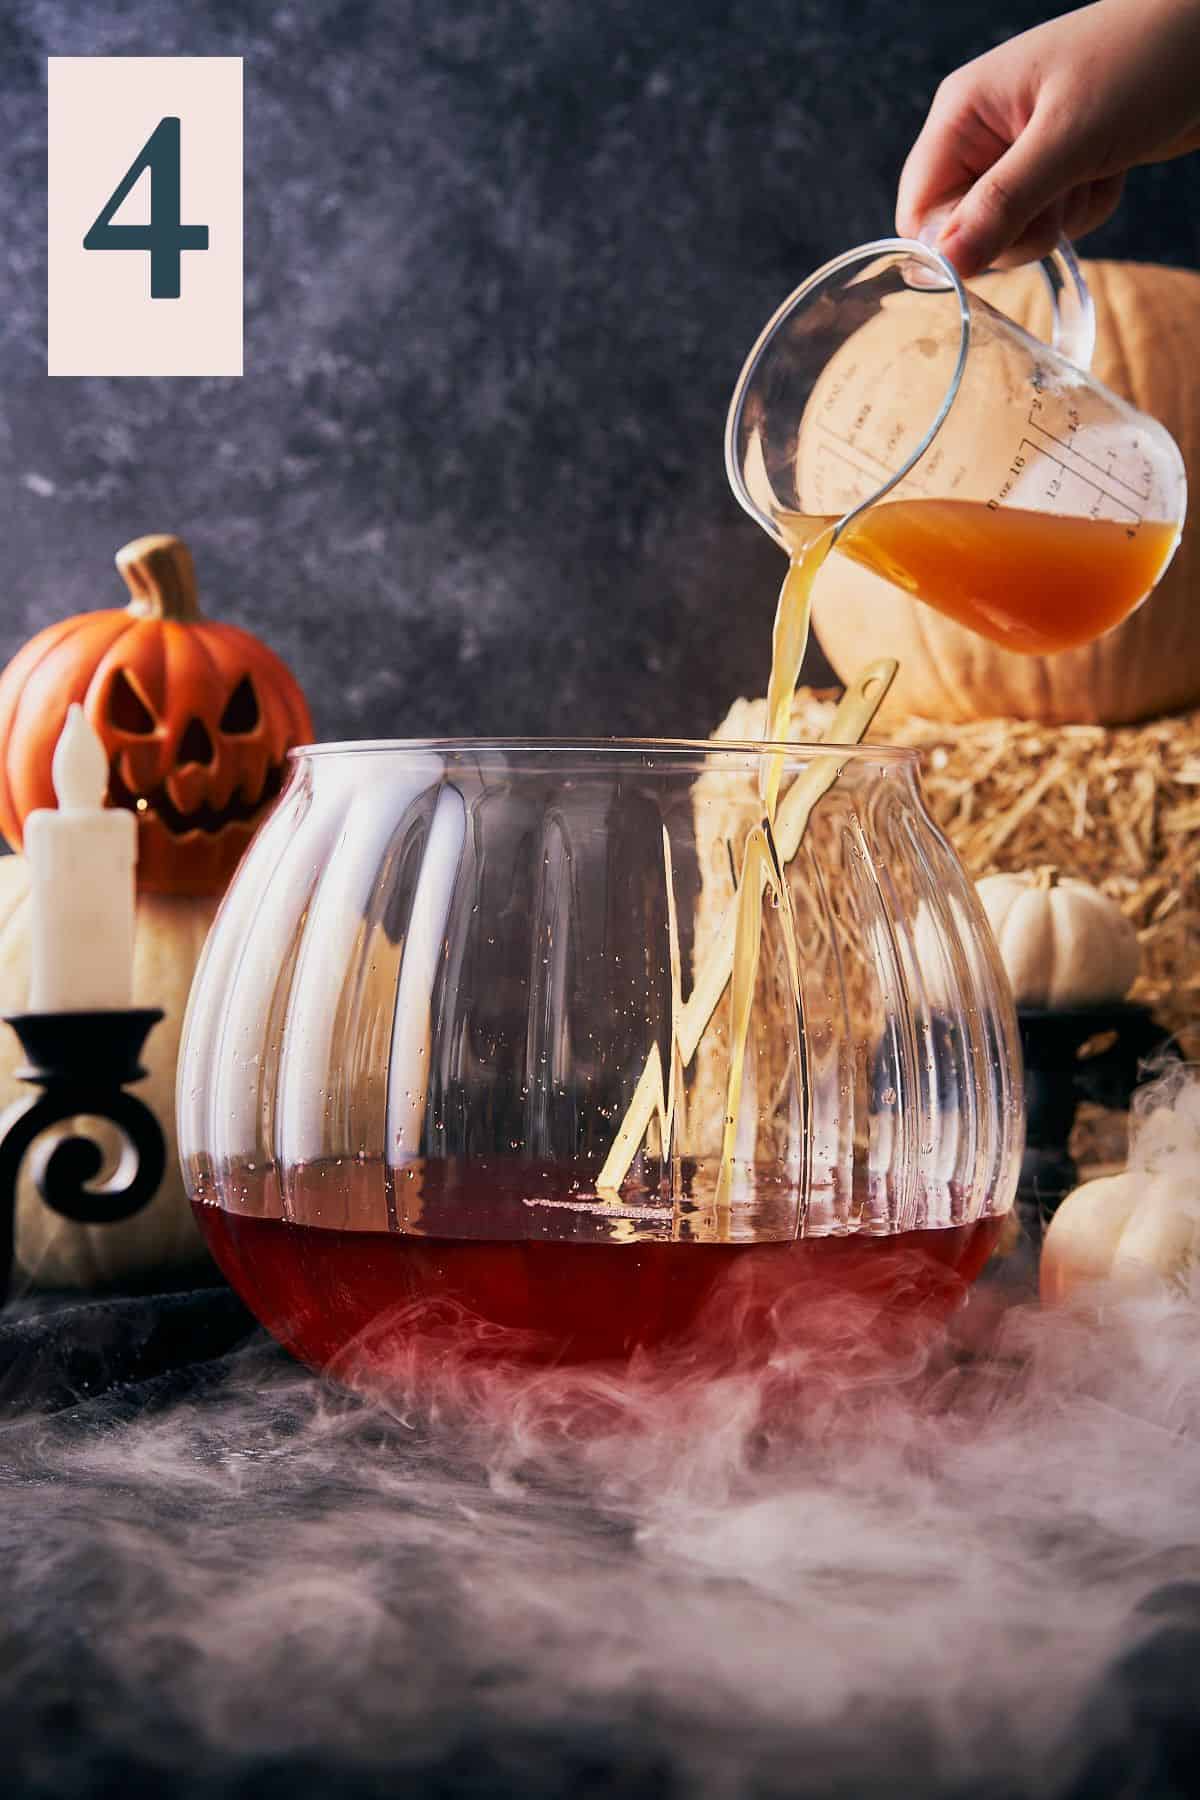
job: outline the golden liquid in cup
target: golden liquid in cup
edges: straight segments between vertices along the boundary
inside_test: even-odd
[[[1133,527],[1114,520],[1063,516],[972,501],[920,498],[878,502],[849,525],[832,552],[863,566],[976,633],[1014,652],[1045,655],[1086,645],[1122,622],[1150,592],[1169,560],[1180,533],[1174,524],[1146,523]],[[776,520],[794,555],[801,554],[834,520],[785,514]]]

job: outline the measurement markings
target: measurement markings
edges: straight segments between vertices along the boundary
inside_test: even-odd
[[[1039,422],[1035,414],[1039,406],[1036,400],[1030,410],[1028,423],[1055,443],[1111,481],[1124,488],[1145,504],[1150,498],[1149,490],[1143,491],[1116,474],[1110,466],[1106,467],[1076,448],[1071,438],[1064,439]],[[1115,455],[1116,451],[1110,451],[1109,455]]]
[[[883,460],[854,442],[853,440],[836,432],[823,420],[817,420],[817,425],[822,432],[839,444],[870,462],[876,463],[889,479],[894,473]]]
[[[1084,474],[1072,464],[1055,455],[1040,444],[1028,439],[1022,439],[1018,450],[1027,449],[1057,466],[1064,473],[1126,513],[1139,525],[1143,522],[1143,515],[1126,500],[1115,494],[1102,483]],[[1052,491],[1051,497],[1058,492],[1056,486]]]
[[[865,459],[876,464],[874,468],[863,467],[842,449],[835,447],[835,444],[819,442],[816,447],[818,454],[831,458],[860,476],[870,481],[877,487],[895,478],[897,472],[891,469],[879,459],[873,458],[869,452],[859,451],[856,446],[848,446]],[[911,473],[905,479],[916,492],[926,493],[926,486]],[[848,444],[846,440],[830,432],[837,446]],[[822,431],[827,429],[820,425]]]

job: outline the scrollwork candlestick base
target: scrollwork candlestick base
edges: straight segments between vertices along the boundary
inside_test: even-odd
[[[129,1218],[150,1203],[163,1178],[166,1156],[165,1136],[154,1114],[142,1100],[123,1090],[146,1075],[139,1060],[148,1031],[165,1016],[159,1008],[10,1015],[5,1021],[16,1032],[28,1060],[17,1076],[41,1091],[13,1104],[0,1118],[0,1303],[7,1293],[11,1276],[18,1183],[24,1159],[32,1152],[31,1172],[42,1201],[59,1215],[78,1224],[99,1225]],[[107,1181],[93,1186],[105,1163],[105,1152],[91,1137],[75,1133],[39,1141],[50,1131],[82,1116],[114,1124],[126,1142],[118,1166]]]

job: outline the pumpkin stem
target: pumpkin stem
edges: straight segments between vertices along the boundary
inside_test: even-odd
[[[151,534],[130,542],[116,553],[116,565],[133,596],[127,610],[141,617],[191,622],[200,617],[196,580],[191,553],[181,539],[169,534]]]
[[[1057,867],[1050,865],[1045,865],[1036,870],[1035,885],[1040,891],[1048,891],[1053,889],[1058,885],[1060,877]]]

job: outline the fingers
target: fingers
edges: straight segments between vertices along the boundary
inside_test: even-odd
[[[1005,250],[997,254],[992,266],[1004,268],[1020,266],[1043,258],[1053,250],[1062,237],[1077,241],[1105,222],[1116,210],[1123,192],[1124,176],[1081,183],[1040,213]]]
[[[1063,232],[1070,238],[1077,240],[1107,221],[1117,209],[1123,194],[1125,175],[1120,174],[1083,184],[1068,195],[1064,211]]]
[[[939,89],[901,176],[896,222],[901,234],[936,242],[964,276],[1045,253],[1059,232],[1078,237],[1107,220],[1120,200],[1122,171],[1200,148],[1200,101],[1195,72],[1200,51],[1200,0],[1099,0],[1009,39],[949,76]]]
[[[1065,221],[1066,203],[1064,199],[1058,199],[1039,213],[1025,228],[1013,242],[994,255],[987,267],[1007,268],[1020,266],[1041,259],[1053,250],[1063,235],[1067,235]]]
[[[998,266],[1045,254],[1063,229],[1067,181],[1055,155],[1054,133],[1035,116],[1009,138],[991,123],[998,111],[969,66],[941,85],[898,183],[897,218],[898,232],[937,244],[965,277]]]
[[[939,247],[965,278],[1005,260],[1043,254],[1063,230],[1066,197],[1077,184],[1078,168],[1059,132],[1040,115],[1040,108],[1006,151],[976,179],[950,215],[939,237]]]
[[[1081,129],[1082,106],[1077,80],[1043,80],[1036,89],[1022,81],[1022,67],[1009,68],[1011,45],[959,70],[941,85],[902,172],[897,197],[897,227],[901,234],[935,242],[966,277],[992,266],[1005,266],[1045,255],[1061,235],[1090,229],[1109,215],[1119,196],[1119,186],[1088,180],[1088,132]]]
[[[1007,140],[988,127],[981,117],[969,68],[949,77],[938,89],[925,122],[905,162],[897,189],[896,226],[900,235],[914,238],[948,216],[981,172],[991,166],[1007,147]]]

